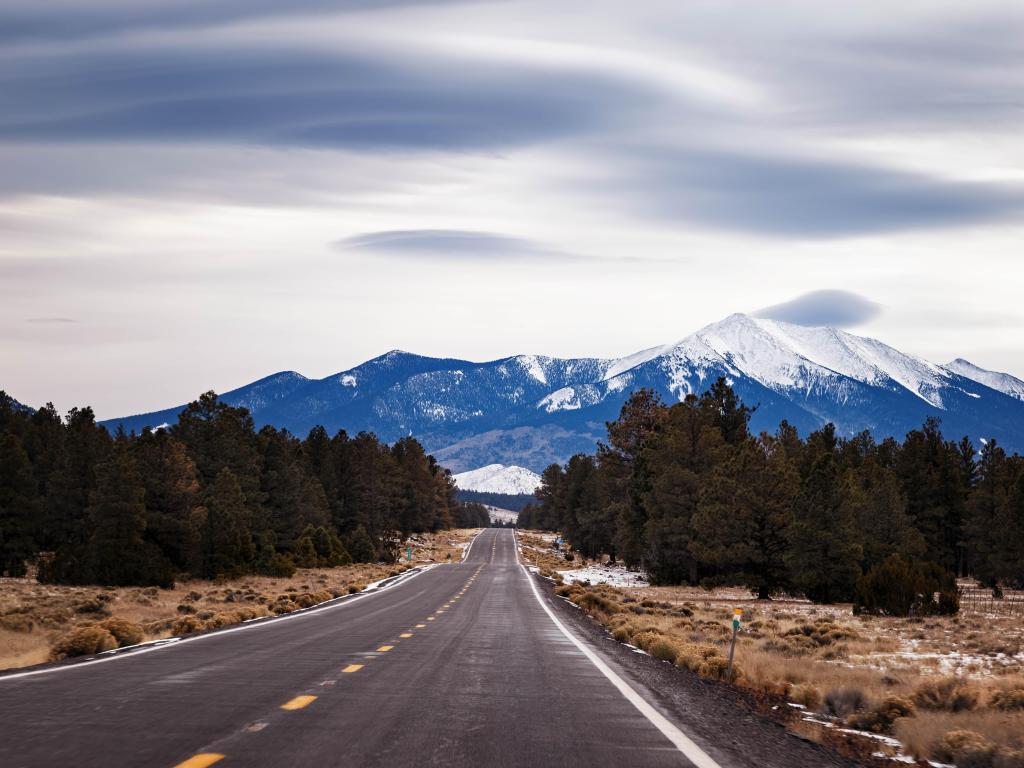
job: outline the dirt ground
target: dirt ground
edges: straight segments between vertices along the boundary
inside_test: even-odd
[[[0,670],[42,663],[69,651],[66,643],[58,653],[57,646],[83,628],[107,625],[120,640],[149,640],[201,631],[262,616],[284,613],[363,589],[368,585],[422,563],[458,561],[477,529],[459,529],[431,534],[417,534],[402,544],[402,562],[391,564],[361,564],[319,569],[300,569],[290,578],[251,576],[221,581],[191,580],[177,583],[173,589],[141,588],[81,587],[41,584],[30,578],[20,579],[0,578]],[[412,546],[412,561],[406,562],[406,546]],[[117,631],[124,625],[112,622],[128,622],[128,633]]]

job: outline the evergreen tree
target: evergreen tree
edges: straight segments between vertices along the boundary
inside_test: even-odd
[[[157,547],[178,572],[201,570],[201,532],[197,525],[197,518],[201,516],[201,490],[197,470],[183,443],[165,430],[154,432],[146,430],[135,445],[135,454],[145,488],[146,515],[147,519],[145,539]]]
[[[767,599],[790,585],[789,570],[785,561],[793,518],[792,504],[799,490],[799,476],[781,447],[774,439],[763,436],[757,441],[750,439],[739,446],[730,459],[717,466],[701,489],[698,506],[692,519],[693,537],[690,548],[695,557],[724,571],[727,581],[744,584],[754,591],[759,599]]]
[[[695,583],[700,579],[699,564],[690,549],[693,539],[692,518],[697,508],[702,484],[716,465],[726,460],[727,448],[721,430],[714,422],[713,416],[692,397],[671,407],[659,431],[650,438],[642,457],[648,480],[642,502],[647,518],[644,530],[645,550],[645,564],[653,582],[658,584]]]
[[[22,447],[20,440],[13,433],[0,437],[0,575],[22,577],[27,573],[26,562],[34,556],[37,550],[33,534],[37,526],[42,507],[29,459]]]
[[[842,602],[854,599],[863,551],[853,507],[847,502],[844,494],[845,486],[841,479],[833,451],[822,451],[814,462],[797,498],[794,511],[795,519],[792,528],[792,543],[787,558],[795,586],[814,602]]]
[[[629,568],[642,565],[645,549],[644,531],[647,519],[643,496],[647,489],[647,472],[642,455],[645,444],[658,432],[668,410],[654,391],[649,389],[641,389],[632,393],[624,404],[617,420],[607,423],[608,444],[598,446],[598,462],[604,474],[609,501],[613,505],[616,516],[614,542],[616,550]]]
[[[373,562],[378,560],[369,535],[364,526],[358,525],[349,536],[347,541],[346,548],[354,562]]]
[[[90,496],[90,504],[87,511],[92,529],[87,566],[81,575],[97,583],[116,586],[135,585],[148,585],[171,586],[173,582],[170,565],[155,548],[144,541],[146,525],[145,486],[129,448],[127,438],[120,434],[110,458],[97,467],[97,486]]]
[[[207,578],[241,575],[253,569],[256,553],[252,533],[246,523],[249,517],[242,489],[237,479],[229,468],[225,467],[220,470],[212,487],[207,494],[205,522],[203,529],[203,574]]]

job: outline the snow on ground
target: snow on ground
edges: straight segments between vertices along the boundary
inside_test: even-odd
[[[601,565],[592,565],[584,568],[559,571],[565,583],[575,583],[606,584],[618,587],[648,587],[649,583],[644,573],[640,572],[630,571],[621,566]]]

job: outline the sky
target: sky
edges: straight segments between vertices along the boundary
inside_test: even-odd
[[[942,364],[956,357],[1024,377],[1024,267],[1024,6],[1017,2],[743,2],[691,0],[516,2],[325,0],[6,0],[0,7],[0,388],[28,405],[93,406],[101,419],[166,407],[286,369],[321,378],[393,349],[482,361],[519,353],[613,358],[677,339],[737,311],[802,323],[839,325]]]

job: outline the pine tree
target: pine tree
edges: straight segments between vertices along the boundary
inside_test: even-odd
[[[795,505],[795,519],[792,529],[792,543],[787,558],[795,586],[814,602],[840,602],[852,600],[860,573],[860,563],[863,556],[863,549],[853,509],[845,498],[844,487],[833,452],[827,451],[819,454],[802,486]]]
[[[658,431],[666,416],[668,410],[654,391],[649,389],[641,389],[633,392],[624,404],[617,420],[607,423],[608,445],[599,444],[598,461],[605,474],[607,494],[616,515],[614,542],[616,550],[629,568],[642,565],[645,551],[644,531],[647,519],[643,496],[647,489],[647,473],[642,454],[645,445]]]
[[[31,465],[19,439],[13,434],[8,434],[0,438],[0,575],[22,577],[27,573],[26,562],[36,554],[36,544],[33,533],[37,526],[42,507]]]
[[[256,555],[252,532],[246,523],[249,516],[241,486],[231,470],[226,467],[221,470],[207,495],[205,523],[203,534],[203,573],[208,578],[240,575],[253,570]]]
[[[356,527],[349,536],[346,544],[346,548],[354,562],[373,562],[377,560],[369,534],[362,525]]]
[[[703,485],[697,509],[692,519],[693,537],[690,548],[695,557],[722,570],[729,582],[745,584],[761,599],[766,599],[788,587],[791,580],[785,558],[788,548],[793,517],[792,504],[799,490],[799,476],[780,445],[774,439],[763,436],[759,441],[749,440],[740,445],[729,460],[719,465]]]
[[[714,467],[725,460],[727,448],[720,428],[712,422],[711,414],[691,398],[670,408],[659,431],[651,437],[640,459],[648,481],[641,500],[647,517],[643,532],[645,543],[644,560],[652,581],[659,584],[696,583],[700,577],[698,563],[690,548],[693,538],[692,518],[697,508],[702,484]]]
[[[200,550],[201,532],[195,523],[201,503],[201,490],[197,470],[183,443],[163,429],[155,433],[147,430],[138,440],[135,447],[135,453],[145,488],[147,519],[145,538],[159,549],[177,571],[198,571],[201,567],[201,554]]]
[[[151,585],[170,586],[173,581],[170,565],[152,545],[147,546],[143,536],[146,528],[145,487],[136,464],[130,452],[127,439],[120,435],[110,458],[97,467],[97,486],[90,496],[90,504],[87,511],[91,524],[92,535],[89,544],[87,573],[90,580],[102,584],[118,586],[133,585]]]

